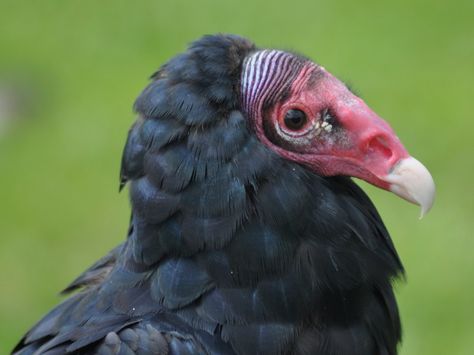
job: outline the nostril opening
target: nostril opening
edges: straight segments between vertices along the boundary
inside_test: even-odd
[[[388,141],[384,137],[379,135],[374,137],[369,141],[368,148],[368,153],[380,153],[388,159],[389,158],[393,155],[393,153],[389,146]]]

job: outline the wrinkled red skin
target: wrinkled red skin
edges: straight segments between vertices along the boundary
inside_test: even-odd
[[[292,84],[291,93],[285,102],[277,104],[263,117],[257,118],[257,134],[262,142],[287,159],[301,163],[309,167],[319,175],[328,176],[341,175],[357,177],[383,189],[389,189],[389,184],[383,179],[401,159],[408,157],[408,153],[390,126],[367,106],[363,100],[356,96],[341,82],[323,68],[310,63],[305,66]],[[311,134],[311,129],[307,133],[303,127],[302,132],[287,132],[280,128],[276,129],[276,125],[283,126],[283,118],[286,112],[293,107],[304,111],[312,124],[316,120],[321,120],[320,113],[325,109],[329,109],[336,122],[331,132],[324,132],[316,137],[309,138]],[[267,127],[274,127],[276,134],[284,138],[277,143],[272,142],[266,135],[263,128],[264,120]],[[292,135],[296,136],[301,140],[297,143]]]

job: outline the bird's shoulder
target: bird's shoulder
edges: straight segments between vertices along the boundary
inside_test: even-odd
[[[174,283],[171,279],[179,273],[189,273],[190,280],[198,275],[189,263],[165,262],[154,271],[142,269],[136,265],[124,265],[112,256],[126,246],[122,244],[88,269],[65,290],[69,293],[76,291],[39,321],[25,336],[13,351],[16,354],[62,354],[66,353],[83,354],[155,354],[160,355],[209,353],[212,349],[216,348],[217,353],[228,353],[228,346],[201,330],[193,328],[168,308],[176,309],[196,299],[203,291],[199,289],[203,280],[194,283],[195,290],[189,290],[194,286]],[[184,294],[183,287],[187,289],[188,295]]]

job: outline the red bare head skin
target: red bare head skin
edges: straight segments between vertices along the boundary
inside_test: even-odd
[[[292,84],[287,101],[277,104],[264,114],[262,123],[266,129],[258,130],[260,136],[269,130],[274,130],[270,137],[262,136],[258,137],[287,159],[307,164],[319,174],[324,176],[345,175],[360,178],[381,188],[388,189],[390,185],[381,178],[389,173],[391,168],[400,160],[410,156],[389,125],[372,111],[361,99],[353,94],[344,84],[321,67],[308,63]],[[307,123],[301,130],[294,131],[286,129],[284,125],[285,114],[292,109],[297,109],[306,113]],[[330,119],[323,128],[325,113]]]
[[[367,106],[364,101],[355,95],[340,81],[323,68],[307,60],[294,76],[286,91],[279,100],[273,101],[271,105],[265,102],[262,93],[252,118],[257,136],[261,141],[284,158],[306,165],[319,175],[326,176],[344,175],[360,178],[380,188],[391,191],[409,201],[422,206],[422,215],[430,209],[434,199],[434,184],[430,174],[422,164],[410,156],[390,126]],[[253,96],[259,97],[256,91]]]

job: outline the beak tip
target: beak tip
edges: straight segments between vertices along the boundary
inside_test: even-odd
[[[423,194],[428,198],[424,200],[422,199],[419,200],[418,203],[421,207],[421,212],[420,219],[422,219],[431,209],[434,203],[435,197],[435,187],[433,179],[431,177],[431,182],[427,182],[426,190],[428,190]]]

